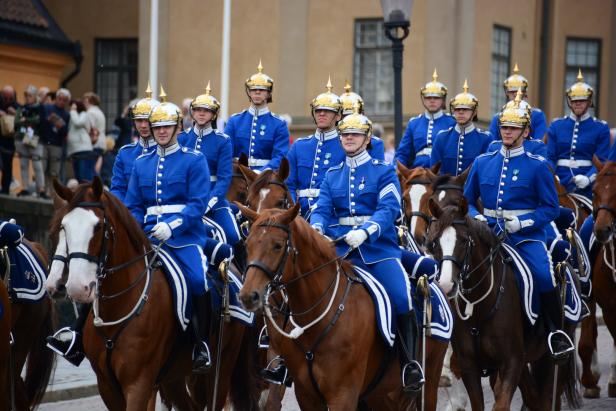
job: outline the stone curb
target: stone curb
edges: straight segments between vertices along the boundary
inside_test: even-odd
[[[96,384],[86,385],[73,387],[64,389],[58,389],[46,392],[43,398],[42,402],[45,403],[63,401],[71,400],[98,395],[99,393],[98,388]]]

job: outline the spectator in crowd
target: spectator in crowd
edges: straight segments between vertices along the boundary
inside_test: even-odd
[[[69,90],[62,88],[55,93],[55,98],[53,104],[47,104],[43,106],[43,116],[41,120],[41,136],[44,147],[44,168],[47,170],[46,175],[46,186],[51,187],[50,183],[51,179],[60,177],[61,164],[63,160],[63,150],[66,145],[66,141],[68,130],[68,124],[70,120],[70,116],[67,110],[71,97]]]
[[[96,174],[100,174],[100,170],[102,166],[103,154],[106,149],[106,118],[100,107],[101,101],[99,96],[93,92],[88,92],[84,94],[83,99],[91,127],[90,135],[92,140],[93,150],[96,155],[95,165],[94,169]]]
[[[15,90],[11,85],[5,85],[0,94],[0,157],[2,170],[1,191],[4,194],[9,194],[12,180],[12,162],[15,150],[14,131],[15,117],[16,113],[20,106],[17,102]]]
[[[50,91],[49,87],[43,86],[38,89],[37,97],[38,95],[38,103],[42,105],[47,104],[49,104],[53,102],[50,95]]]
[[[41,110],[41,106],[38,101],[38,95],[36,86],[31,85],[26,88],[24,93],[25,103],[17,112],[15,120],[15,128],[16,138],[15,140],[16,150],[20,158],[20,163],[21,179],[23,188],[18,195],[23,196],[31,195],[29,190],[30,184],[30,162],[34,171],[34,175],[36,191],[40,196],[45,197],[45,179],[43,165],[43,145],[40,141],[41,131],[40,126]]]
[[[385,152],[384,153],[384,160],[387,162],[392,163],[394,162],[395,154],[395,139],[393,134],[391,133],[386,133],[384,138],[383,139]]]
[[[116,152],[123,146],[132,142],[133,132],[133,125],[132,121],[130,117],[129,109],[137,100],[135,99],[125,106],[121,114],[115,119],[114,124],[119,130],[119,131],[114,151]]]
[[[190,107],[192,100],[191,98],[185,98],[182,103],[182,113],[183,117],[182,128],[184,130],[188,129],[192,127],[192,117],[190,111]]]
[[[80,183],[93,180],[94,174],[94,169],[95,157],[91,136],[91,123],[84,103],[80,100],[77,100],[72,103],[70,113],[70,120],[68,132],[67,155],[72,161],[74,176]]]
[[[116,142],[113,137],[107,136],[105,140],[106,142],[106,150],[103,156],[101,169],[100,176],[105,186],[105,187],[109,188],[111,185],[111,180],[113,172],[113,168],[115,161],[116,153],[114,149]]]

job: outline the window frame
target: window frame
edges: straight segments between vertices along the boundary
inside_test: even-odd
[[[490,107],[493,114],[500,112],[504,103],[506,105],[507,99],[503,86],[503,81],[510,75],[512,66],[511,61],[513,37],[513,28],[499,24],[493,24],[492,26],[491,49],[491,76],[495,61],[502,62],[506,60],[507,71],[504,79],[497,79],[494,84],[498,86],[499,92],[497,93],[501,96],[501,101],[493,101],[492,89],[493,83],[490,84]],[[497,30],[507,33],[509,38],[508,41],[507,55],[505,56],[495,53],[494,47],[494,35]]]
[[[563,82],[565,83],[563,89],[563,115],[566,115],[568,110],[568,105],[566,91],[573,83],[567,85],[567,73],[570,71],[575,73],[575,77],[577,77],[578,69],[581,69],[586,82],[586,72],[596,73],[596,83],[593,87],[594,91],[593,96],[594,107],[589,109],[595,116],[599,117],[599,109],[601,78],[602,50],[602,38],[592,37],[570,36],[565,36],[564,53],[564,63]],[[584,42],[589,43],[593,42],[597,44],[597,63],[596,67],[579,65],[571,66],[567,63],[569,41],[580,42]]]

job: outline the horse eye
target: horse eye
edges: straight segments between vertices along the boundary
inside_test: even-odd
[[[281,243],[274,243],[274,250],[278,251],[282,250],[283,246]]]

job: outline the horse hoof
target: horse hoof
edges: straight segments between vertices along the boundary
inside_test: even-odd
[[[608,395],[611,399],[612,398],[616,397],[616,383],[608,383]]]
[[[441,375],[439,381],[439,387],[451,387],[452,384],[451,379],[449,376]]]
[[[595,387],[593,388],[584,388],[583,397],[586,398],[591,399],[595,399],[600,397],[600,389],[599,387]]]

